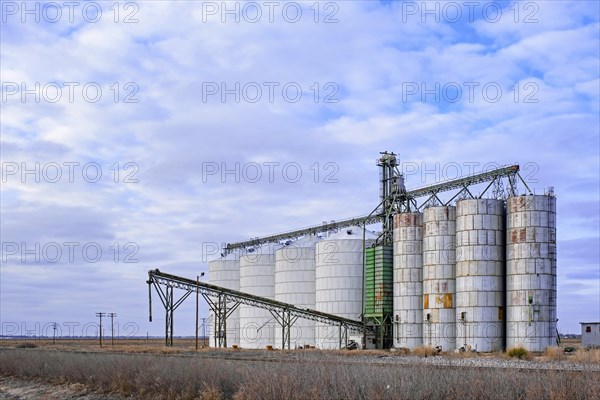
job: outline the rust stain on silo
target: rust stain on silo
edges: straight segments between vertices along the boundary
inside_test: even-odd
[[[418,219],[419,215],[415,213],[400,213],[395,215],[394,220],[394,228],[405,227],[415,227],[420,225]]]
[[[452,303],[453,299],[452,297],[452,293],[445,293],[443,299],[443,304],[444,308],[452,308]]]

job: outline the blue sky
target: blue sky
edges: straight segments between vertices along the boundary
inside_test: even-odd
[[[600,239],[599,2],[584,1],[481,2],[471,6],[461,2],[226,2],[169,2],[77,2],[72,9],[56,3],[2,2],[1,61],[2,250],[0,306],[3,331],[42,331],[49,321],[81,333],[97,311],[116,312],[122,333],[162,334],[162,316],[148,324],[146,271],[153,268],[192,277],[204,270],[213,245],[368,213],[378,202],[376,158],[383,149],[399,153],[410,188],[441,180],[458,164],[462,172],[482,170],[486,164],[521,164],[526,181],[538,194],[553,185],[558,198],[558,313],[561,332],[579,332],[579,321],[600,319]],[[175,334],[193,335],[193,302],[188,302],[176,314]]]

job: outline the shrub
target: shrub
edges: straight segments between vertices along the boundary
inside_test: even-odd
[[[545,349],[544,354],[548,359],[553,360],[562,360],[566,358],[562,349],[555,346],[550,346]]]
[[[528,351],[523,347],[515,347],[508,350],[507,354],[509,357],[521,359],[529,359],[530,355]]]
[[[37,348],[38,346],[34,343],[29,342],[25,342],[17,345],[16,348]]]
[[[422,346],[414,348],[411,352],[411,354],[419,356],[424,356],[424,357],[437,355],[439,353],[437,349],[429,346]]]
[[[405,347],[400,347],[398,348],[392,348],[390,352],[395,353],[399,355],[409,355],[411,350]]]

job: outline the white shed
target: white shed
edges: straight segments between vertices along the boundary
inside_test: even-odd
[[[597,346],[600,347],[600,322],[581,322],[581,327],[582,347],[593,347]]]

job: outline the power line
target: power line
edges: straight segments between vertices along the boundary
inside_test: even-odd
[[[55,321],[53,324],[53,344],[55,344],[56,334],[56,332],[58,325]]]
[[[113,318],[117,316],[117,314],[115,313],[109,313],[108,316],[110,316],[111,320],[111,345],[114,346],[114,327]]]
[[[101,348],[102,346],[102,317],[106,316],[106,313],[102,312],[97,312],[96,314],[97,318],[98,316],[100,321],[99,326],[99,342]]]

